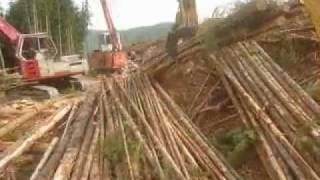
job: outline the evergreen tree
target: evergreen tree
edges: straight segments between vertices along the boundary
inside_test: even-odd
[[[4,10],[1,3],[0,4],[0,16],[3,17],[4,15]]]
[[[81,51],[83,48],[82,46],[86,32],[89,20],[88,4],[87,0],[83,3],[81,8],[77,7],[72,0],[18,0],[10,3],[10,6],[6,16],[7,21],[17,28],[20,32],[25,33],[47,32],[51,35],[57,46],[58,50],[62,51],[61,54],[70,54]]]

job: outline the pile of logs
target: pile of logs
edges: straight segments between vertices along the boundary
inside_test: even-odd
[[[102,117],[98,115],[98,107],[96,104],[98,101],[98,90],[94,89],[87,93],[86,97],[83,101],[74,103],[73,106],[69,108],[69,113],[64,119],[64,129],[62,134],[58,141],[53,139],[51,144],[43,156],[37,167],[30,178],[34,180],[39,179],[89,179],[95,179],[96,174],[92,171],[96,170],[93,165],[96,160],[96,150],[98,145],[99,131],[98,120]]]
[[[21,137],[14,143],[8,147],[1,153],[0,160],[0,171],[2,176],[6,172],[7,168],[10,168],[10,165],[13,164],[16,159],[20,157],[26,152],[30,149],[43,137],[48,135],[48,133],[57,127],[58,124],[63,123],[63,121],[71,109],[72,105],[66,105],[68,106],[61,107],[58,111],[42,122],[39,126],[34,128],[31,133],[24,135],[26,136]],[[5,126],[1,128],[1,137],[7,134],[12,132],[17,127],[21,126],[21,123],[25,122],[35,115],[35,113],[31,113],[18,119],[18,120]]]
[[[188,57],[192,57],[197,54],[201,54],[204,52],[204,48],[202,45],[202,39],[197,37],[188,41],[187,41],[180,46],[177,50],[177,56],[175,57],[170,57],[168,53],[164,51],[156,54],[149,59],[144,61],[140,66],[139,70],[145,73],[151,74],[153,75],[163,71],[163,70],[167,70],[178,61],[180,63],[186,60],[192,60]]]
[[[268,173],[272,179],[320,179],[319,162],[319,125],[317,121],[320,114],[320,106],[309,96],[303,91],[301,87],[288,76],[265,52],[255,41],[241,42],[224,48],[219,51],[213,52],[210,56],[210,63],[220,74],[224,85],[233,101],[244,124],[249,128],[254,129],[259,138],[260,142],[257,147],[257,151]]]
[[[41,138],[48,137],[52,139],[46,151],[31,176],[31,180],[56,179],[150,179],[225,179],[236,180],[240,178],[235,171],[226,161],[217,149],[210,144],[197,127],[192,124],[190,120],[159,85],[144,75],[138,74],[125,78],[104,79],[100,89],[88,92],[85,99],[62,107],[29,135],[20,139],[1,154],[0,169],[3,174],[13,164],[14,160],[20,157]],[[60,133],[55,133],[58,137],[53,137],[50,133],[59,127],[64,127]]]
[[[112,82],[105,82],[105,95],[103,99],[104,112],[106,119],[101,123],[104,128],[100,130],[104,136],[101,137],[104,144],[104,148],[111,148],[110,139],[116,139],[118,132],[120,141],[116,144],[123,143],[123,154],[127,157],[123,159],[126,165],[125,167],[120,163],[113,163],[120,158],[111,157],[106,153],[103,160],[103,168],[105,173],[102,177],[116,178],[121,179],[128,176],[132,179],[193,179],[197,178],[210,179],[239,179],[239,177],[233,169],[226,163],[224,159],[218,151],[208,143],[199,130],[192,124],[190,120],[156,82],[152,82],[149,78],[143,75],[132,75],[127,79],[115,80]],[[110,149],[106,151],[102,148],[102,152],[110,153]]]
[[[185,42],[178,47],[176,57],[170,57],[167,52],[163,51],[159,53],[155,53],[151,58],[144,60],[139,69],[143,72],[151,74],[161,73],[171,67],[176,63],[181,63],[188,60],[197,61],[197,60],[189,58],[199,54],[200,58],[206,55],[206,50],[218,50],[222,47],[240,41],[244,41],[249,39],[256,40],[262,43],[276,43],[285,40],[300,40],[315,43],[319,43],[319,40],[314,37],[314,27],[309,18],[304,12],[304,7],[298,3],[288,4],[282,6],[278,6],[272,3],[261,9],[255,6],[256,1],[249,2],[237,11],[229,15],[227,18],[217,19],[212,18],[208,26],[209,26],[208,30],[201,32],[194,38]]]
[[[74,100],[70,99],[66,100],[58,98],[59,102],[54,101],[50,101],[41,106],[37,109],[24,115],[19,118],[0,128],[0,136],[1,140],[12,132],[17,130],[26,123],[33,123],[34,117],[53,104],[60,107],[57,111],[52,113],[49,117],[41,121],[40,124],[34,124],[31,131],[24,134],[24,136],[18,138],[15,143],[9,145],[0,155],[0,178],[15,179],[15,176],[31,176],[31,179],[50,179],[63,176],[69,176],[73,167],[73,163],[76,163],[76,167],[91,165],[89,160],[81,158],[84,152],[87,154],[86,148],[92,147],[91,144],[85,146],[82,138],[87,136],[87,127],[91,125],[96,127],[94,119],[95,118],[94,113],[90,111],[95,103],[97,96],[97,91],[88,92],[87,98],[84,101],[78,98]],[[36,167],[32,175],[21,174],[20,172],[13,173],[12,169],[20,168],[16,161],[24,156],[31,149],[41,142],[51,140],[51,144],[45,145],[45,152],[41,160]],[[98,133],[95,133],[95,139],[89,139],[89,143],[97,144]],[[83,173],[88,173],[91,167],[87,167],[82,170]],[[30,166],[36,165],[35,159]],[[91,154],[93,155],[95,151],[91,150]],[[11,173],[7,174],[9,170]]]
[[[20,74],[16,73],[9,74],[3,71],[0,71],[0,91],[4,91],[9,89],[12,88],[22,85],[22,78]]]

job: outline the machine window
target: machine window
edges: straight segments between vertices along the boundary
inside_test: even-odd
[[[38,49],[38,44],[37,39],[33,38],[25,38],[24,41],[22,48],[22,56],[27,59],[31,59],[35,58],[36,54],[36,52]]]

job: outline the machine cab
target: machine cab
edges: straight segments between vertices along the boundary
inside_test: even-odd
[[[44,33],[42,34],[26,35],[22,35],[18,43],[17,49],[18,47],[17,53],[16,55],[22,59],[28,60],[36,58],[36,56],[42,54],[40,55],[45,56],[46,59],[51,59],[53,60],[56,56],[57,54],[57,50],[52,40],[49,36]]]
[[[113,47],[111,40],[111,36],[109,32],[104,32],[106,33],[100,34],[99,40],[100,40],[99,44],[100,44],[101,51],[105,51],[109,52],[112,51]],[[117,34],[118,44],[120,45],[120,49],[118,50],[122,50],[121,41],[120,33],[117,32]]]
[[[53,41],[47,33],[40,33],[36,34],[22,34],[19,39],[16,49],[16,56],[19,60],[20,69],[21,73],[26,80],[38,80],[52,78],[57,78],[63,76],[68,76],[68,75],[84,73],[88,69],[86,61],[78,55],[66,56],[61,57],[57,56],[58,52],[56,47]]]

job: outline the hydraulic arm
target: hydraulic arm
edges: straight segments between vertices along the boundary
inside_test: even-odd
[[[4,19],[0,17],[0,34],[2,39],[3,39],[11,44],[16,44],[18,40],[20,35],[21,35],[16,29],[5,20]]]
[[[118,39],[117,32],[116,30],[111,16],[109,7],[106,0],[100,0],[102,7],[105,18],[109,33],[110,33],[110,38],[112,46],[112,50],[115,51],[121,50],[120,49],[121,46]]]
[[[169,55],[173,57],[176,56],[177,51],[177,47],[180,40],[184,40],[188,39],[192,37],[196,34],[198,26],[198,16],[196,8],[196,4],[195,0],[178,0],[179,6],[179,8],[176,17],[176,23],[172,30],[173,31],[168,34],[166,48]]]
[[[178,0],[179,4],[179,9],[177,13],[176,22],[176,29],[178,30],[184,28],[190,28],[197,27],[198,25],[198,17],[196,9],[196,4],[195,0]]]
[[[107,0],[100,0],[104,15],[108,30],[106,31],[107,36],[104,37],[106,47],[108,48],[104,49],[100,50],[102,51],[97,51],[93,52],[89,60],[89,63],[92,70],[103,73],[111,71],[112,72],[116,71],[121,72],[124,67],[126,66],[127,62],[127,57],[126,53],[122,50],[122,45],[120,41],[120,35],[117,31],[114,25],[113,19],[112,19],[110,11],[110,7],[108,4]]]
[[[314,24],[318,35],[320,38],[320,10],[319,12],[320,8],[320,0],[304,0],[304,3],[306,8],[309,13]]]

